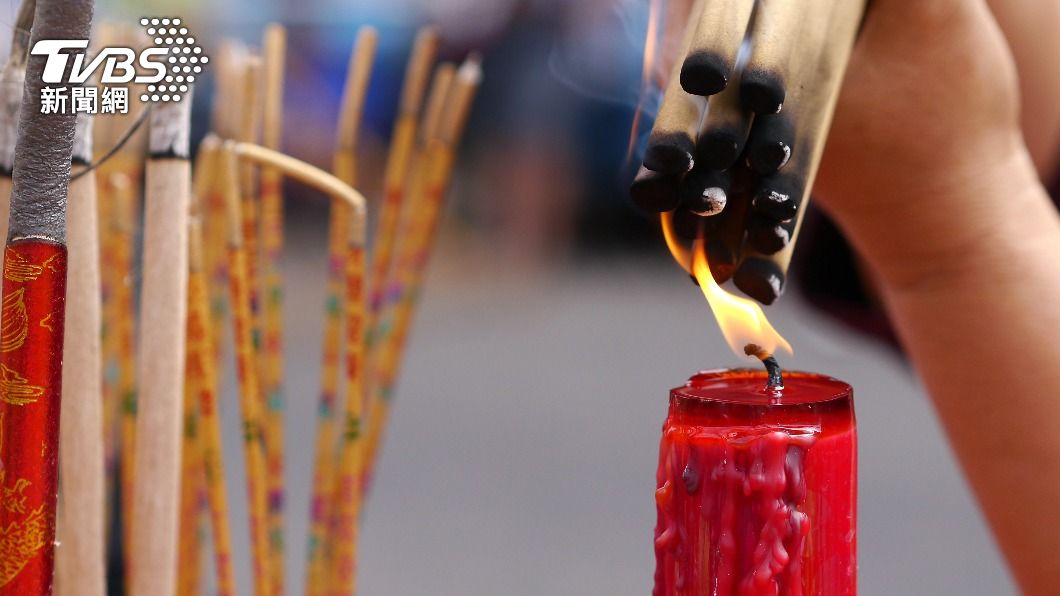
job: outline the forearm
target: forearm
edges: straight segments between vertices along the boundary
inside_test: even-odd
[[[1060,513],[1060,364],[1060,221],[1044,190],[1035,181],[1027,159],[1019,156],[1004,170],[983,175],[986,182],[969,187],[967,193],[991,192],[994,200],[962,201],[951,197],[915,196],[922,209],[958,209],[967,204],[990,204],[995,213],[986,227],[980,214],[956,215],[934,232],[944,238],[917,239],[909,235],[905,222],[897,222],[888,246],[860,246],[867,259],[880,270],[881,289],[905,347],[920,374],[988,520],[1023,590],[1029,594],[1054,593],[1060,570]]]

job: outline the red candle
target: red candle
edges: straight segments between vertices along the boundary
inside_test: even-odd
[[[759,370],[704,371],[671,392],[669,414],[663,427],[657,476],[657,504],[655,596],[697,595],[848,595],[856,593],[856,436],[851,386],[833,378],[807,373],[785,372],[783,389],[766,388],[766,372]]]

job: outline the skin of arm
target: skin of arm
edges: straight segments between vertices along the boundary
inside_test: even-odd
[[[1020,108],[1042,102],[1021,100],[1017,58],[1032,55],[1025,44],[1015,56],[1005,38],[1017,17],[995,18],[985,0],[877,0],[870,9],[844,84],[815,192],[870,267],[905,347],[927,389],[965,473],[1021,589],[1026,594],[1056,594],[1060,582],[1060,412],[1060,218],[1042,186],[1020,124]],[[1036,144],[1046,148],[1056,137],[1056,130],[1038,130]],[[1055,81],[1021,87],[1055,88]],[[1055,126],[1047,117],[1040,127]]]

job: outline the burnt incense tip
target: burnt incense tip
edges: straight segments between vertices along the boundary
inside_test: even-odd
[[[781,222],[791,219],[797,214],[801,189],[792,184],[766,182],[755,195],[752,201],[752,207],[757,213],[774,222]]]
[[[781,111],[785,97],[785,85],[781,78],[775,74],[763,70],[749,69],[743,73],[740,84],[741,100],[745,108],[757,114],[776,114]]]
[[[709,238],[705,245],[708,263],[711,273],[717,283],[721,284],[731,279],[735,270],[736,262],[736,256],[731,247],[724,242],[717,238]]]
[[[750,297],[765,305],[769,305],[776,301],[783,293],[785,284],[785,274],[775,262],[766,258],[756,257],[749,257],[743,261],[733,274],[733,281],[737,288]]]
[[[744,350],[745,354],[759,359],[763,364],[767,372],[767,380],[766,387],[769,389],[784,389],[782,370],[774,356],[756,344],[750,343],[745,346]]]
[[[188,159],[190,150],[190,119],[192,99],[190,87],[183,97],[174,101],[157,104],[151,108],[148,138],[149,154],[151,158],[167,158]]]
[[[744,141],[742,133],[734,128],[714,128],[704,132],[699,139],[697,147],[697,158],[700,164],[714,170],[727,170],[736,162],[739,157]]]
[[[680,73],[680,82],[683,89],[688,93],[693,95],[706,96],[715,95],[726,88],[733,66],[729,61],[714,53],[701,51],[689,54],[682,65]]]
[[[682,204],[695,214],[706,217],[712,216],[722,212],[727,203],[728,191],[730,184],[730,178],[727,173],[711,170],[693,170],[682,182],[680,188],[680,199]]]
[[[672,210],[678,207],[680,200],[679,188],[680,182],[680,176],[663,174],[641,167],[631,185],[629,193],[631,202],[640,210],[650,213],[659,213]]]
[[[746,157],[747,164],[756,174],[765,175],[771,174],[784,167],[791,158],[794,139],[794,129],[790,118],[785,114],[769,114],[756,116],[747,144]]]
[[[795,224],[794,219],[778,222],[756,215],[747,224],[747,241],[755,250],[768,255],[777,253],[789,244],[792,240]]]
[[[670,132],[666,133],[652,134],[649,138],[643,164],[648,169],[662,174],[677,175],[683,174],[691,170],[694,164],[694,156],[695,146],[691,137],[683,133]]]

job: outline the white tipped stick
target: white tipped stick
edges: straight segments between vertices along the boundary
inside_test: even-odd
[[[140,388],[136,431],[135,492],[133,507],[131,593],[135,596],[173,596],[177,581],[177,557],[181,462],[186,300],[188,272],[188,223],[191,187],[188,139],[190,93],[177,103],[158,104],[152,111],[149,144],[151,152],[146,169],[144,240],[138,378],[144,380]]]

